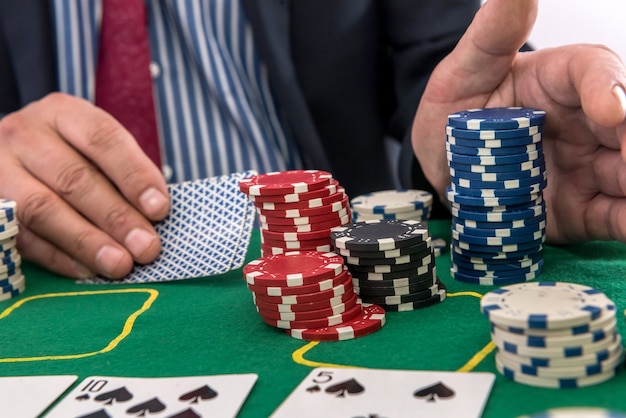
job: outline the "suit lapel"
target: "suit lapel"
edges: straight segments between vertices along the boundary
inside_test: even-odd
[[[49,6],[49,1],[33,0],[0,0],[0,24],[4,29],[8,50],[13,66],[21,106],[38,99],[50,92],[55,90],[56,85],[54,65],[55,64],[52,27]]]
[[[289,0],[242,0],[248,17],[252,25],[256,43],[260,53],[268,69],[269,77],[272,89],[280,105],[280,110],[287,121],[292,134],[299,146],[307,163],[317,169],[330,170],[330,164],[325,154],[307,105],[305,98],[298,84],[297,78],[290,53],[291,49],[290,37]]]

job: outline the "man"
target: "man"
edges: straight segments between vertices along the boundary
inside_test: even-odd
[[[555,242],[616,238],[626,241],[626,233],[618,215],[625,196],[617,175],[622,165],[619,135],[624,136],[624,68],[614,54],[601,48],[583,46],[521,54],[517,53],[531,30],[537,7],[536,1],[490,0],[482,9],[452,54],[430,76],[433,68],[457,42],[477,9],[478,1],[337,1],[243,1],[262,58],[266,62],[274,96],[284,116],[282,123],[311,168],[330,169],[351,194],[392,187],[392,174],[384,157],[384,136],[391,136],[403,142],[397,172],[403,187],[428,187],[411,150],[410,126],[414,118],[412,143],[424,173],[441,196],[447,180],[443,128],[447,114],[466,108],[520,105],[545,109],[550,116],[544,137],[549,181],[545,194],[550,208],[548,238]],[[73,278],[99,273],[112,278],[124,277],[134,262],[147,263],[157,256],[160,246],[149,222],[164,218],[168,209],[165,180],[124,129],[104,112],[83,101],[60,94],[50,95],[25,107],[21,107],[55,89],[47,84],[25,100],[14,100],[0,110],[9,114],[0,121],[0,195],[17,201],[22,230],[18,241],[23,256]],[[0,52],[0,87],[29,79],[18,71],[7,71],[14,49]],[[9,30],[20,32],[6,10],[1,10],[5,49]],[[38,24],[45,25],[46,13],[41,13]],[[3,8],[17,7],[4,1]],[[420,97],[422,101],[416,116],[415,111]]]

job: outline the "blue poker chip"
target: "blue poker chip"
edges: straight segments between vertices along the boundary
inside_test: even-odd
[[[446,189],[446,196],[449,202],[463,205],[483,208],[488,207],[493,207],[519,205],[535,201],[540,197],[540,193],[529,194],[520,196],[500,197],[478,197],[465,195],[455,192],[449,185]]]
[[[532,186],[547,181],[547,174],[544,172],[536,176],[523,178],[515,178],[507,180],[503,180],[483,181],[466,178],[461,175],[457,176],[451,176],[451,183],[459,187],[475,189],[515,189]]]
[[[485,131],[464,131],[468,137],[458,137],[450,135],[447,135],[447,143],[453,145],[474,148],[502,148],[504,149],[512,147],[529,146],[527,145],[537,144],[542,142],[542,133],[535,133],[535,135],[503,138],[485,139],[476,138]],[[506,133],[511,131],[488,131],[494,133],[501,132]],[[452,133],[452,128],[448,127],[447,130]]]
[[[473,211],[460,207],[450,206],[451,213],[454,217],[466,220],[472,220],[482,222],[508,222],[517,221],[534,218],[538,216],[544,216],[546,212],[546,205],[542,198],[539,204],[531,204],[520,206],[515,210],[511,210],[502,212],[483,212]]]
[[[488,270],[478,270],[471,267],[463,266],[453,263],[450,267],[452,271],[468,276],[487,278],[503,278],[516,276],[517,277],[538,271],[543,268],[544,261],[541,259],[536,263],[526,267],[513,267],[508,269]]]
[[[473,156],[505,156],[519,154],[527,154],[543,150],[541,142],[523,146],[516,146],[501,148],[489,148],[477,146],[469,147],[471,146],[459,146],[446,141],[446,150],[454,154]]]
[[[451,190],[459,194],[479,198],[502,198],[518,196],[536,195],[544,190],[547,185],[547,181],[543,181],[543,182],[530,186],[514,188],[486,189],[480,189],[468,188],[456,185],[455,183],[451,183]]]
[[[451,162],[468,165],[493,166],[519,164],[536,160],[543,157],[543,150],[528,153],[524,152],[524,153],[505,155],[492,156],[488,155],[478,155],[478,156],[458,154],[448,151],[446,152],[447,160]]]
[[[468,211],[474,213],[487,213],[491,214],[492,213],[497,214],[501,213],[514,212],[535,206],[544,203],[543,195],[539,193],[539,197],[532,201],[526,202],[519,204],[512,205],[492,206],[478,206],[449,202],[451,210],[456,209],[463,211]]]
[[[467,164],[455,161],[448,161],[449,167],[458,170],[479,173],[507,173],[531,170],[532,169],[538,167],[545,169],[545,160],[543,156],[536,159],[519,163],[490,165],[472,164]]]
[[[456,280],[467,283],[491,286],[501,286],[508,285],[530,281],[535,279],[541,275],[542,271],[540,270],[515,276],[501,277],[484,277],[468,275],[461,273],[455,272],[451,270],[450,272],[451,276]]]
[[[498,229],[494,228],[484,228],[468,227],[458,222],[453,217],[451,226],[452,230],[462,234],[479,237],[504,237],[521,236],[535,233],[546,229],[546,222],[542,221],[538,223],[523,227],[517,228],[502,228]]]
[[[476,252],[489,253],[515,253],[534,250],[545,242],[545,234],[537,234],[539,238],[522,242],[498,245],[494,244],[488,244],[473,242],[476,237],[472,237],[456,234],[452,231],[451,245],[464,250],[468,250]],[[464,241],[471,238],[472,242]],[[462,239],[457,239],[458,236]]]
[[[452,114],[448,116],[448,125],[454,128],[470,130],[498,130],[526,128],[543,124],[545,120],[546,112],[541,110],[517,107],[501,107],[497,108],[471,109]]]
[[[455,168],[450,168],[449,172],[452,179],[459,178],[466,179],[471,182],[475,181],[486,182],[495,182],[514,180],[522,180],[542,176],[546,176],[545,170],[545,166],[543,167],[535,167],[528,170],[513,172],[480,173],[462,170]]]
[[[518,268],[528,267],[538,262],[543,259],[543,252],[507,259],[487,259],[471,257],[453,252],[451,254],[451,262],[465,268],[470,268],[474,270],[489,271],[494,271]]]
[[[543,251],[543,245],[538,245],[534,247],[524,248],[519,251],[510,251],[506,252],[494,251],[491,246],[488,251],[480,251],[476,249],[472,250],[462,249],[451,242],[450,248],[451,252],[472,258],[492,261],[495,260],[513,260],[534,255]]]

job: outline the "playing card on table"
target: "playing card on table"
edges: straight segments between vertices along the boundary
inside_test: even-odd
[[[316,368],[306,377],[273,414],[271,418],[301,418],[314,417],[369,418],[434,417],[438,418],[457,417],[469,418],[481,416],[495,378],[492,373],[464,373],[429,371],[408,371],[373,369],[327,368]]]
[[[82,283],[136,283],[168,281],[215,275],[225,273],[232,269],[241,267],[245,258],[255,217],[254,206],[239,188],[239,181],[255,175],[254,170],[195,181],[169,185],[171,201],[171,211],[165,219],[154,226],[161,240],[162,248],[158,258],[152,263],[145,265],[136,265],[128,276],[121,280],[112,281],[101,277],[83,280]]]
[[[0,377],[0,416],[7,417],[37,417],[47,409],[77,378],[77,376],[71,375],[61,375],[57,376],[22,376]]]
[[[225,375],[163,378],[138,378],[93,376],[86,378],[66,396],[47,414],[45,418],[93,417],[91,418],[157,416],[170,418],[235,417],[258,378],[256,374]]]

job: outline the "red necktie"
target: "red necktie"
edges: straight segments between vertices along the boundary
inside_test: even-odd
[[[135,138],[146,154],[161,168],[160,156],[150,69],[150,51],[147,30],[147,19],[144,0],[104,0],[96,80],[96,104],[114,116]]]

